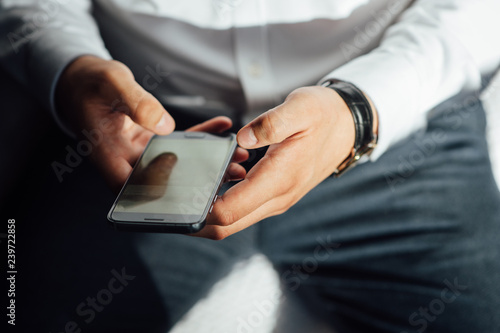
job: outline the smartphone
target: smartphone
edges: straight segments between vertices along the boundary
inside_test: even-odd
[[[205,220],[212,208],[237,145],[235,134],[215,134],[200,132],[188,132],[176,131],[166,136],[153,136],[147,145],[142,155],[136,164],[109,212],[108,219],[112,226],[119,230],[178,233],[192,233],[201,230],[205,224]]]

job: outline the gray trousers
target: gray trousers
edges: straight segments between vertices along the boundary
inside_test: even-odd
[[[107,228],[106,214],[114,198],[93,166],[85,159],[59,182],[51,167],[52,161],[64,161],[68,146],[77,146],[52,128],[50,138],[37,143],[39,148],[29,153],[29,163],[21,168],[23,174],[3,203],[2,214],[16,219],[19,269],[18,302],[18,325],[40,331],[60,332],[73,323],[85,332],[165,332],[217,281],[229,272],[234,263],[257,252],[266,254],[279,272],[285,291],[298,297],[319,317],[329,322],[339,332],[500,332],[500,196],[492,176],[484,135],[485,121],[481,104],[475,103],[460,106],[449,101],[430,119],[427,130],[415,134],[393,147],[375,162],[357,166],[339,179],[327,179],[284,214],[270,218],[240,233],[218,242],[179,235],[120,233]],[[106,301],[106,307],[95,303],[96,298]]]

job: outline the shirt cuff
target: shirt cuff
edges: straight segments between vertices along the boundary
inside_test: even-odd
[[[50,110],[58,126],[68,135],[74,138],[77,136],[64,123],[59,116],[55,104],[55,92],[58,80],[66,67],[77,58],[84,55],[93,55],[105,59],[113,59],[105,48],[102,42],[97,42],[94,38],[87,40],[83,39],[73,42],[67,34],[59,34],[55,33],[38,40],[32,45],[31,52],[38,55],[32,57],[28,65],[32,78],[28,82],[36,96],[40,100],[44,106]]]

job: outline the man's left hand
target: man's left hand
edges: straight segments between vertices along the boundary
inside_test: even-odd
[[[207,218],[207,224],[203,230],[193,235],[215,239],[222,239],[268,217],[284,213],[312,189],[334,172],[350,153],[354,145],[355,131],[352,114],[343,99],[332,89],[318,86],[300,88],[294,91],[286,98],[285,102],[261,115],[240,130],[237,137],[240,146],[247,149],[253,149],[269,145],[267,152],[263,158],[251,169],[243,180],[228,190],[216,202],[211,213]]]

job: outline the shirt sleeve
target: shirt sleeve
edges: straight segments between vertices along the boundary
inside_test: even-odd
[[[476,1],[464,0],[417,0],[401,16],[398,21],[387,30],[379,46],[371,52],[349,62],[325,76],[322,81],[329,79],[338,79],[354,83],[371,98],[377,109],[379,116],[379,142],[370,159],[374,160],[384,153],[390,146],[426,125],[426,113],[442,102],[458,94],[481,89],[482,74],[489,74],[500,64],[500,45],[497,34],[500,29],[500,0],[480,0]]]
[[[5,37],[0,39],[0,65],[17,80],[26,86],[45,107],[51,110],[57,123],[68,134],[72,135],[57,116],[54,104],[54,95],[57,81],[62,72],[71,61],[82,55],[90,54],[106,59],[112,59],[100,36],[98,28],[90,13],[91,7],[91,1],[74,1],[66,0],[48,1],[26,0],[3,0],[0,4],[0,35]]]

